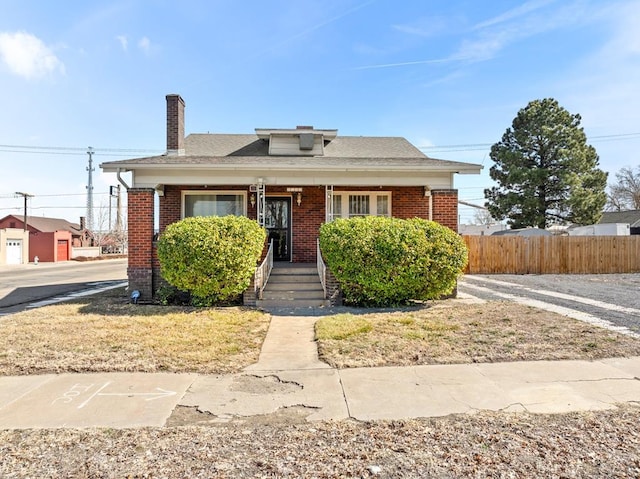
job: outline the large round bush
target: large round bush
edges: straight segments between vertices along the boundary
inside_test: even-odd
[[[163,278],[170,284],[183,291],[188,291],[198,304],[209,305],[233,299],[242,293],[249,285],[264,246],[266,232],[256,222],[245,217],[226,216],[224,217],[190,217],[169,225],[160,237],[158,244],[158,257]]]
[[[451,293],[455,287],[457,278],[466,266],[467,250],[465,243],[455,232],[437,223],[417,218],[406,220],[392,218],[368,216],[337,220],[323,225],[320,230],[320,246],[324,259],[338,281],[346,303],[365,306],[388,306],[402,304],[410,300],[434,299]]]

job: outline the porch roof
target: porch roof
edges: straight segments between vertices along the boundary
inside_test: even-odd
[[[444,160],[432,159],[427,157],[421,158],[366,158],[304,157],[281,156],[273,157],[238,156],[228,157],[162,155],[158,156],[111,162],[100,164],[105,172],[112,172],[132,170],[189,168],[201,170],[205,169],[210,170],[259,170],[282,171],[299,170],[320,171],[326,170],[339,171],[351,171],[355,170],[370,171],[395,171],[399,170],[424,172],[429,171],[478,174],[482,168],[482,165]]]

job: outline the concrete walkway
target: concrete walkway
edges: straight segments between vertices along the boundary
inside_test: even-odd
[[[640,357],[594,361],[553,361],[402,367],[362,368],[335,370],[318,360],[313,328],[317,317],[297,316],[274,316],[258,362],[240,373],[231,375],[155,374],[134,373],[70,374],[19,377],[0,377],[0,429],[86,427],[123,427],[164,426],[177,405],[191,407],[193,413],[211,422],[245,422],[257,417],[268,418],[292,412],[308,421],[352,418],[360,420],[399,419],[440,416],[484,410],[517,412],[552,413],[615,408],[618,403],[640,403]]]

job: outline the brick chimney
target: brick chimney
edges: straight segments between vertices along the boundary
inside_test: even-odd
[[[86,219],[84,216],[80,216],[80,220],[79,227],[80,225],[80,230],[83,231],[86,229]]]
[[[185,104],[183,99],[177,94],[170,94],[166,96],[167,108],[167,155],[185,155],[184,144],[184,138],[185,134],[184,127],[184,112]]]

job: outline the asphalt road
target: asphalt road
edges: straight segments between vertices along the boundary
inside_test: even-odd
[[[73,261],[57,263],[48,263],[17,265],[0,265],[0,315],[19,310],[32,303],[70,293],[100,288],[112,284],[126,282],[127,278],[126,270],[127,266],[127,259],[115,259],[110,260],[79,262]]]
[[[640,334],[640,274],[610,274],[608,275],[466,275],[459,283],[458,291],[486,300],[507,300],[511,297],[543,302],[591,316]]]

